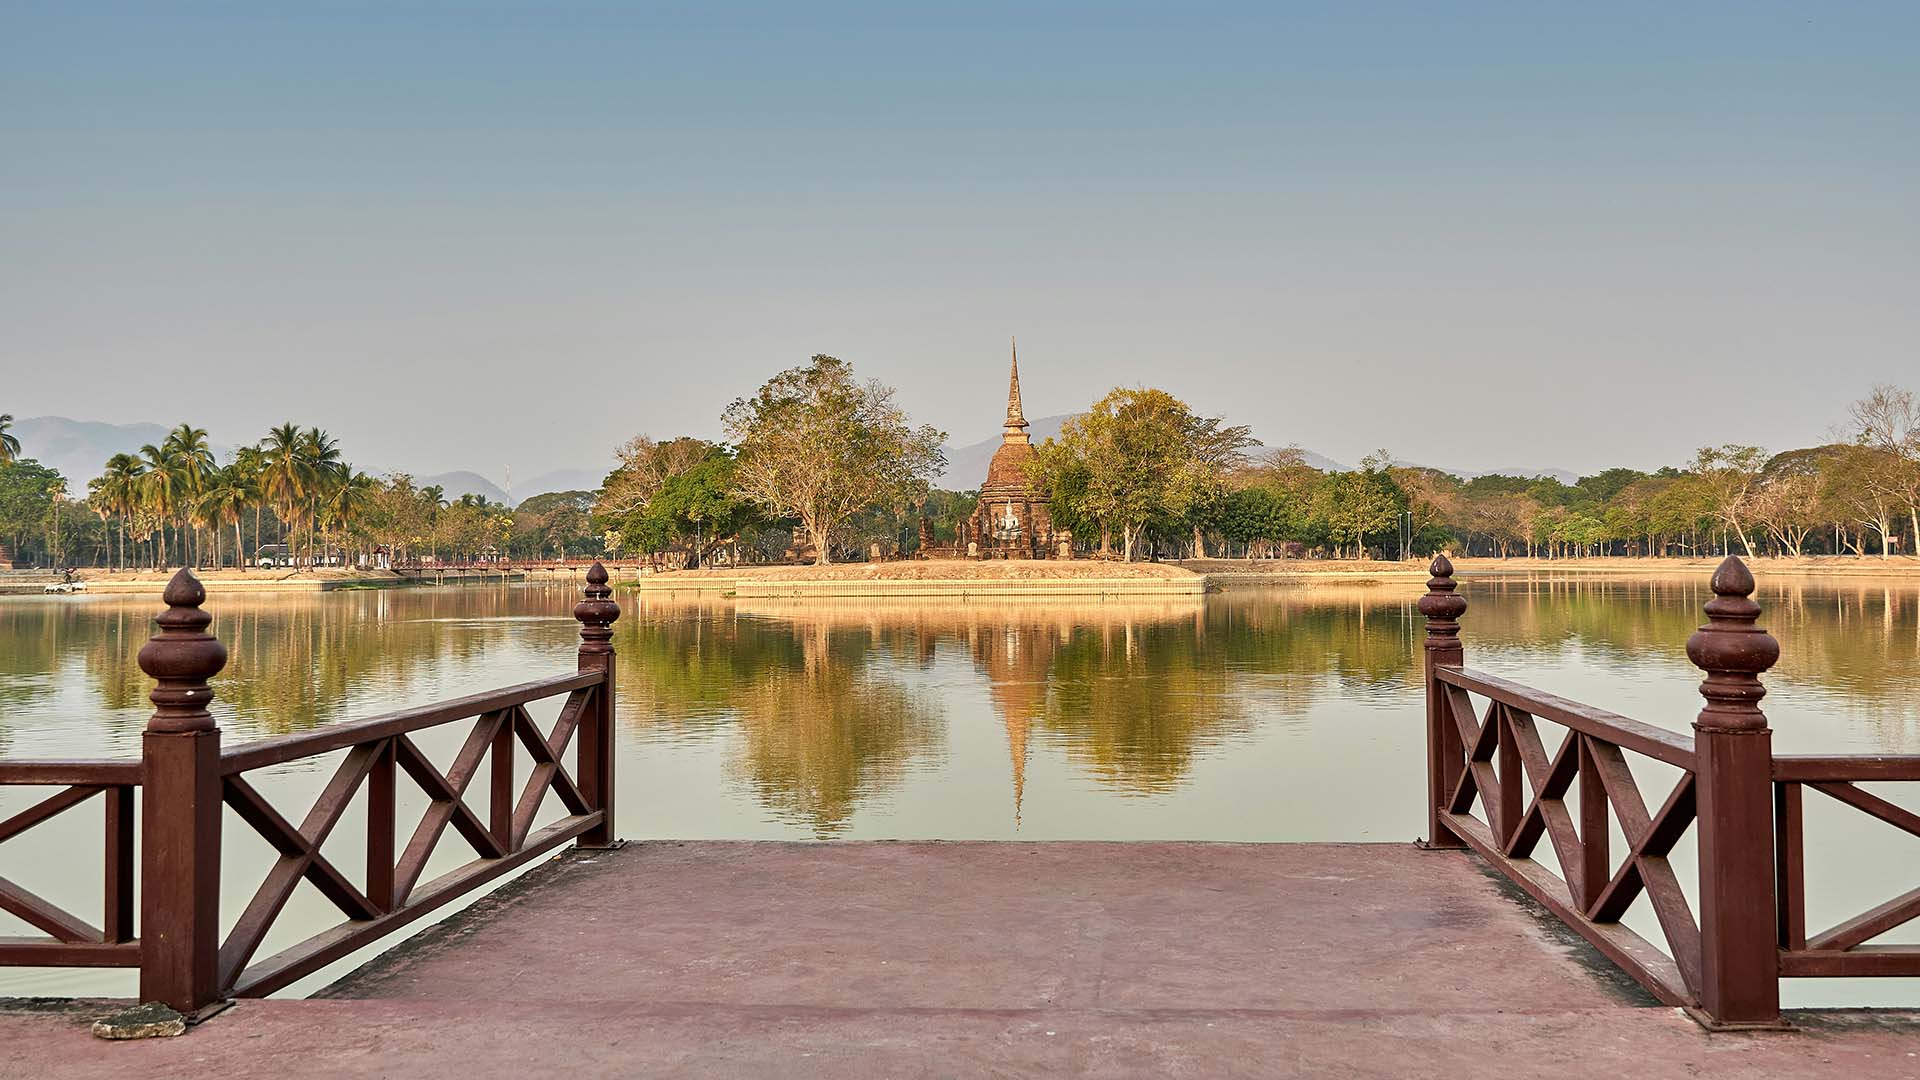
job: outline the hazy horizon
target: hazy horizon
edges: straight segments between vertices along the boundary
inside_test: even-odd
[[[1659,467],[1726,440],[1784,449],[1821,442],[1874,382],[1920,384],[1920,226],[1911,210],[1920,184],[1920,10],[1908,5],[1553,8],[975,5],[958,12],[856,5],[492,11],[405,4],[157,13],[135,6],[9,7],[0,17],[0,122],[10,153],[0,172],[0,413],[209,427],[216,443],[247,441],[283,419],[328,427],[358,464],[501,475],[598,468],[632,434],[718,436],[720,410],[777,371],[824,351],[899,389],[900,404],[962,445],[992,434],[1004,404],[1008,335],[1018,335],[1028,415],[1075,413],[1115,385],[1157,385],[1263,436],[1350,462],[1381,446],[1403,458],[1457,469]]]

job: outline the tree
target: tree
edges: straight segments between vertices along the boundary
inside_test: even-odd
[[[1885,384],[1874,386],[1868,397],[1854,403],[1850,409],[1855,425],[1856,442],[1879,453],[1865,479],[1887,500],[1902,507],[1908,516],[1916,549],[1920,549],[1920,402],[1911,391]]]
[[[256,503],[258,492],[253,478],[244,467],[236,462],[214,471],[197,503],[200,516],[212,527],[214,538],[213,565],[217,570],[221,563],[219,532],[220,526],[230,524],[234,531],[234,552],[236,565],[244,568],[245,562],[240,528],[245,511]]]
[[[17,437],[13,435],[9,429],[13,426],[14,417],[10,414],[0,414],[0,465],[10,464],[17,460],[21,451],[21,445]]]
[[[1137,539],[1150,523],[1193,525],[1208,506],[1226,492],[1225,478],[1245,461],[1245,449],[1255,444],[1244,427],[1227,427],[1221,420],[1197,416],[1183,401],[1158,389],[1118,388],[1063,425],[1060,436],[1042,443],[1028,467],[1030,483],[1050,491],[1050,510],[1055,522],[1087,521],[1100,528],[1103,552],[1113,532],[1121,535],[1124,559],[1132,560]]]
[[[1713,515],[1739,539],[1748,557],[1753,557],[1755,553],[1743,523],[1749,519],[1755,492],[1768,457],[1765,451],[1756,446],[1727,444],[1719,447],[1701,448],[1691,469],[1701,480]]]
[[[783,371],[765,383],[754,397],[734,401],[722,418],[738,450],[734,466],[734,494],[759,504],[771,516],[796,518],[815,547],[818,564],[830,563],[833,530],[864,508],[877,504],[897,505],[925,496],[930,478],[944,467],[943,433],[929,426],[914,427],[893,400],[893,390],[874,381],[857,383],[848,364],[830,356],[816,355],[808,365]]]
[[[615,453],[620,464],[605,478],[593,512],[611,520],[644,508],[669,479],[706,460],[714,448],[714,444],[696,437],[680,437],[659,442],[643,434],[633,438]]]
[[[271,501],[284,533],[292,528],[298,511],[309,492],[312,479],[306,466],[303,451],[301,430],[289,421],[271,429],[260,445],[263,457],[262,489],[265,497]]]
[[[1326,475],[1315,502],[1315,510],[1327,523],[1329,536],[1336,545],[1353,544],[1356,558],[1366,558],[1366,538],[1369,534],[1380,535],[1393,528],[1406,500],[1389,473],[1390,456],[1381,451],[1363,460],[1359,469]]]
[[[122,569],[127,565],[125,551],[128,522],[137,509],[140,501],[141,477],[144,467],[140,459],[130,454],[120,453],[108,458],[101,476],[89,483],[90,500],[98,509],[115,517],[118,521],[120,548],[118,563]]]
[[[59,473],[30,458],[18,458],[0,465],[0,537],[6,538],[17,557],[27,556],[30,542],[37,545],[42,538],[41,531],[53,505],[55,489],[64,481]]]

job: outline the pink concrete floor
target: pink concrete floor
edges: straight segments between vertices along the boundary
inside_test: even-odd
[[[1424,853],[1405,845],[897,843],[772,844],[701,842],[639,844],[615,853],[563,858],[338,982],[317,1000],[243,1002],[180,1039],[109,1045],[86,1034],[87,1005],[56,1012],[0,1009],[0,1076],[312,1076],[473,1078],[496,1076],[1313,1076],[1406,1077],[1448,1074],[1552,1077],[1779,1076],[1920,1077],[1920,1018],[1879,1015],[1804,1016],[1794,1034],[1712,1035],[1647,999],[1458,853]]]

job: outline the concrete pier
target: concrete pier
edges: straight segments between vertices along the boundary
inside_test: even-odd
[[[1461,852],[1423,852],[1410,845],[1246,845],[1167,843],[829,843],[658,842],[559,857],[307,1000],[243,1001],[180,1038],[110,1045],[87,1034],[96,1006],[0,1009],[0,1076],[607,1076],[1438,1076],[1920,1076],[1920,1019],[1887,1013],[1795,1014],[1793,1033],[1710,1035],[1675,1010],[1659,1007],[1592,951]]]

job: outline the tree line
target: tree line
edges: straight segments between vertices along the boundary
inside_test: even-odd
[[[320,428],[284,423],[217,463],[204,428],[180,423],[159,443],[111,456],[78,500],[65,477],[27,456],[10,431],[12,416],[0,417],[0,561],[52,566],[243,568],[265,562],[278,567],[395,564],[423,558],[458,561],[503,557],[532,558],[594,555],[600,548],[588,516],[594,496],[587,492],[546,493],[512,508],[470,494],[449,500],[440,486],[419,486],[404,472],[375,478],[346,462],[338,440]]]
[[[1648,472],[1619,466],[1576,480],[1489,474],[1468,478],[1400,462],[1381,449],[1346,471],[1313,469],[1298,448],[1262,449],[1246,427],[1202,415],[1163,389],[1117,388],[1065,423],[1059,436],[1037,446],[1027,474],[1033,491],[1047,491],[1053,523],[1074,533],[1076,549],[1094,556],[1400,558],[1450,552],[1497,557],[1573,558],[1723,554],[1884,556],[1915,551],[1920,535],[1920,405],[1909,390],[1881,385],[1850,407],[1843,437],[1827,445],[1775,453],[1741,443],[1702,448],[1688,462]],[[611,549],[698,565],[723,547],[737,560],[766,560],[810,550],[818,561],[857,556],[877,543],[890,552],[913,551],[923,517],[936,543],[949,544],[977,504],[976,492],[934,489],[939,433],[917,428],[891,407],[891,389],[857,382],[844,362],[816,356],[812,364],[782,374],[726,412],[730,445],[686,437],[659,442],[640,437],[624,447],[594,509]]]
[[[25,456],[0,414],[0,542],[15,560],[48,565],[241,566],[270,550],[275,563],[299,566],[613,555],[686,565],[807,558],[820,563],[913,552],[924,537],[949,546],[977,505],[977,492],[936,489],[945,433],[911,422],[886,385],[858,379],[847,362],[823,354],[777,375],[723,412],[726,440],[632,438],[598,491],[545,493],[512,508],[470,495],[453,500],[401,473],[377,479],[353,468],[325,430],[286,423],[217,464],[203,429],[182,423],[159,444],[112,457],[78,501],[58,473]],[[1315,470],[1296,447],[1263,449],[1244,426],[1201,415],[1163,389],[1115,388],[1034,449],[1027,478],[1082,553],[1105,557],[1403,558],[1447,550],[1476,556],[1574,558],[1721,554],[1886,556],[1914,552],[1920,539],[1920,403],[1910,390],[1880,385],[1850,407],[1841,435],[1829,444],[1774,453],[1744,443],[1702,448],[1686,463],[1647,472],[1620,466],[1566,483],[1550,477],[1462,476],[1400,463],[1382,449],[1347,471]]]

